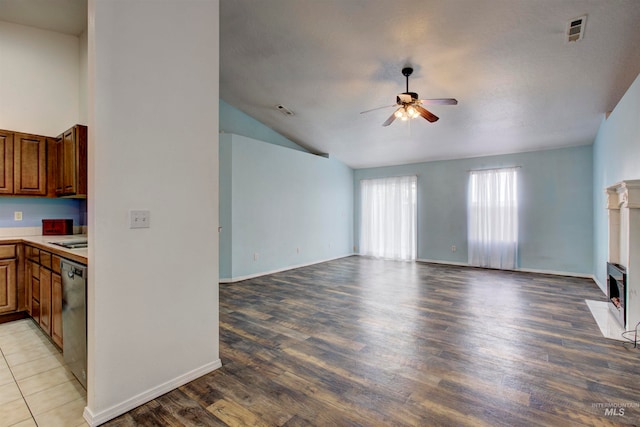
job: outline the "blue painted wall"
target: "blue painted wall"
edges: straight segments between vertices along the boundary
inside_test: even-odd
[[[606,206],[605,188],[623,180],[640,179],[640,76],[638,76],[607,120],[603,120],[593,147],[594,153],[594,185],[593,189],[594,205],[594,264],[595,276],[600,287],[606,292],[606,278],[605,271],[608,252],[608,214]]]
[[[26,197],[0,197],[0,228],[15,227],[34,227],[42,225],[42,219],[73,219],[75,226],[82,225],[86,225],[86,200],[70,199],[30,198]],[[14,212],[19,211],[23,213],[23,221],[14,221]]]
[[[305,152],[309,151],[251,117],[220,99],[219,102],[219,128],[221,133],[227,133],[240,135],[277,145],[286,147]],[[281,114],[276,112],[275,114]]]
[[[232,256],[231,252],[232,244],[232,161],[232,134],[221,134],[219,140],[219,219],[221,228],[219,234],[219,272],[220,278],[231,278],[232,264]]]
[[[467,240],[466,197],[469,170],[500,167],[519,166],[519,267],[524,269],[592,275],[593,245],[592,146],[570,148],[508,155],[422,163],[390,167],[355,170],[355,184],[354,232],[356,245],[359,238],[360,217],[359,180],[367,178],[404,175],[418,175],[418,258],[446,262],[467,263]],[[458,248],[456,252],[451,251],[452,244]]]
[[[222,225],[220,266],[222,279],[243,277],[321,261],[351,254],[353,243],[353,171],[339,161],[310,154],[238,135],[224,134],[220,139],[221,190],[220,203]]]

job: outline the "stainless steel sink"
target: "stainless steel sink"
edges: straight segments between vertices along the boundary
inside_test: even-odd
[[[77,239],[73,240],[68,240],[56,242],[50,242],[48,243],[56,245],[69,249],[79,249],[86,248],[88,247],[88,243],[87,239]]]

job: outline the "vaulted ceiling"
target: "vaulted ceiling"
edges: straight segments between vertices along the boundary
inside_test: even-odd
[[[356,168],[527,151],[592,144],[605,113],[612,110],[640,71],[640,1],[634,0],[320,0],[221,0],[220,98],[313,152],[326,153]],[[434,123],[419,119],[380,126],[394,111],[393,107],[360,115],[361,111],[395,104],[396,94],[405,91],[405,78],[400,71],[406,64],[415,68],[408,87],[422,98],[457,98],[459,106],[426,106],[441,119]],[[567,21],[587,14],[583,40],[567,43]],[[282,104],[295,114],[287,117],[274,106]]]
[[[76,36],[82,33],[87,27],[87,0],[0,0],[0,20],[62,33]]]
[[[313,152],[326,153],[355,168],[528,151],[591,144],[606,113],[612,110],[640,71],[640,0],[220,0],[220,98]],[[86,0],[0,0],[0,19],[76,35],[86,27]],[[441,119],[433,124],[420,118],[381,126],[394,110],[395,95],[405,91],[405,79],[400,70],[408,64],[415,68],[408,87],[422,98],[457,98],[459,106],[426,106]],[[587,15],[583,40],[571,43],[566,42],[567,21]],[[293,117],[282,114],[275,105],[283,105],[294,112]],[[359,114],[382,105],[390,108]]]

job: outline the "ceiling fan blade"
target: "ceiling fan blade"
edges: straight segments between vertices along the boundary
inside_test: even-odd
[[[395,114],[395,110],[394,113],[381,125],[385,127],[390,125],[395,119],[396,118]]]
[[[451,98],[442,98],[438,99],[423,99],[418,101],[420,102],[429,105],[457,105],[458,103],[459,102],[455,99]]]
[[[391,105],[379,107],[368,110],[366,110],[359,113],[362,114],[370,112],[381,109],[389,108],[394,107],[397,105],[395,104],[393,105]]]
[[[413,107],[419,112],[421,116],[430,122],[434,122],[440,119],[436,116],[435,115],[424,108],[420,106],[417,105]]]

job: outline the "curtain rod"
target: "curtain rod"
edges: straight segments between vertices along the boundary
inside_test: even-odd
[[[467,170],[467,172],[483,171],[496,170],[505,169],[522,168],[522,166],[521,165],[517,165],[515,166],[495,167],[490,168],[474,169]]]
[[[407,175],[396,175],[384,176],[380,176],[368,178],[361,178],[359,179],[360,181],[365,180],[382,179],[389,178],[393,178],[412,177],[418,177],[421,175],[419,174],[411,174]]]

